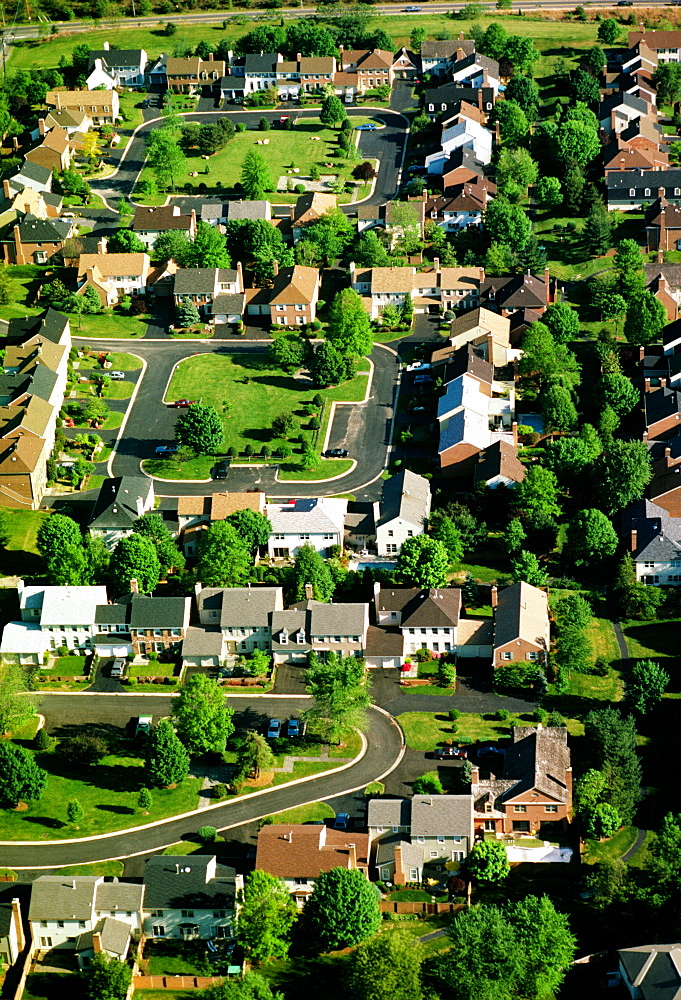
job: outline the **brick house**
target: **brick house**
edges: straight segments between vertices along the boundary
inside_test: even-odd
[[[547,594],[543,591],[521,580],[496,594],[493,590],[493,605],[496,600],[494,631],[493,666],[499,667],[513,661],[526,661],[544,663],[549,649],[550,637]]]
[[[606,177],[612,172],[631,172],[641,170],[660,170],[669,168],[669,158],[667,153],[654,147],[650,149],[639,148],[635,145],[622,139],[622,134],[618,134],[603,150],[604,173]]]
[[[28,213],[22,220],[13,226],[11,239],[2,239],[5,263],[21,265],[28,264],[44,264],[56,257],[61,258],[64,241],[71,236],[75,228],[73,220],[57,219],[40,219]]]
[[[272,324],[286,326],[304,326],[314,321],[316,317],[316,309],[320,288],[320,274],[316,268],[297,265],[279,270],[275,264],[275,277],[269,296],[269,312]]]
[[[226,74],[227,66],[223,60],[215,60],[211,52],[207,61],[199,57],[172,57],[167,59],[166,66],[167,88],[175,93],[196,94],[204,87],[215,88]]]
[[[671,251],[681,249],[681,207],[668,202],[664,192],[664,188],[660,188],[656,199],[645,211],[644,218],[646,233],[647,247],[648,251]]]
[[[115,124],[119,116],[119,100],[118,93],[114,90],[96,91],[49,91],[46,95],[45,101],[47,105],[54,107],[57,111],[64,110],[73,110],[86,113],[92,120],[94,124]]]
[[[343,73],[356,74],[357,80],[357,93],[362,94],[371,89],[384,85],[392,87],[394,75],[393,64],[393,53],[388,51],[379,49],[367,50],[347,50],[341,45],[339,49],[340,53],[339,60],[340,68]]]
[[[565,828],[571,818],[572,792],[572,773],[569,748],[567,744],[567,729],[563,727],[538,727],[513,727],[512,743],[504,748],[502,773],[483,778],[479,767],[472,767],[471,790],[474,802],[474,822],[476,835],[481,838],[486,834],[538,834],[544,826]]]
[[[665,439],[676,435],[681,425],[681,393],[676,390],[662,385],[657,388],[651,388],[649,379],[644,379],[645,390],[643,396],[645,428],[644,439],[650,441],[658,439]]]
[[[133,592],[112,603],[99,605],[96,609],[95,618],[96,633],[93,641],[98,655],[112,655],[109,650],[113,644],[120,650],[123,645],[127,648],[124,655],[136,657],[148,657],[150,653],[175,653],[179,651],[189,625],[191,606],[191,597],[152,597]]]

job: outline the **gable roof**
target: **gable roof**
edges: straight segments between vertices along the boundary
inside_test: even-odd
[[[93,625],[97,606],[107,602],[107,592],[105,586],[46,586],[42,588],[43,593],[40,620],[42,627],[69,625]]]
[[[199,612],[215,610],[219,612],[219,623],[223,628],[261,625],[268,626],[268,614],[274,611],[283,609],[282,589],[278,587],[263,587],[257,586],[244,588],[203,588],[197,598]]]
[[[94,106],[100,110],[108,108],[111,114],[115,91],[109,90],[100,91],[95,90],[91,91],[48,91],[45,100],[46,104],[52,104],[59,108],[64,107],[74,107],[78,108],[82,105],[87,109]]]
[[[526,791],[536,789],[560,802],[569,802],[570,794],[566,775],[570,767],[570,753],[567,743],[567,729],[563,727],[539,727],[513,727],[513,743],[506,750],[504,758],[504,779],[517,779],[517,783],[506,792],[506,798],[514,798]]]
[[[298,265],[282,268],[274,279],[270,295],[270,302],[283,304],[308,303],[312,302],[318,287],[319,279],[319,270],[315,268]]]
[[[158,597],[129,593],[118,599],[116,603],[96,607],[95,623],[99,625],[104,624],[125,624],[134,629],[159,628],[179,629],[186,628],[189,622],[191,603],[191,597]]]
[[[136,206],[131,228],[135,231],[157,231],[161,232],[172,230],[188,231],[192,228],[193,219],[192,214],[182,214],[178,206],[172,204],[164,206],[156,207]]]
[[[138,277],[145,277],[149,269],[150,259],[146,252],[135,252],[131,253],[81,254],[79,258],[78,271],[79,278],[90,268],[95,267],[104,278],[114,277],[120,275],[130,275]]]
[[[681,993],[681,944],[677,943],[643,945],[619,950],[618,954],[620,962],[632,987],[636,989],[642,1000],[678,1000]],[[657,32],[666,35],[674,34],[681,36],[681,32]]]
[[[232,269],[222,268],[181,268],[174,274],[174,294],[178,295],[191,294],[213,294],[218,290],[217,286],[222,283],[235,283],[238,279],[238,272]]]
[[[474,470],[474,483],[487,482],[496,477],[502,477],[517,482],[522,482],[526,474],[525,465],[519,460],[517,446],[500,439],[481,452]]]
[[[30,337],[39,337],[57,344],[61,342],[66,332],[69,321],[65,315],[49,307],[45,312],[38,316],[19,318],[13,318],[8,321],[7,336],[9,340],[19,340],[23,342]]]
[[[266,513],[271,523],[273,534],[332,534],[342,533],[345,515],[347,508],[347,502],[334,498],[320,498],[299,498],[290,503],[283,501],[267,504]]]
[[[496,305],[500,308],[512,308],[543,307],[547,305],[547,285],[543,278],[539,278],[534,275],[525,273],[517,275],[492,277],[486,277],[481,288],[481,295],[489,300],[490,292],[494,292]]]
[[[98,921],[93,929],[78,936],[75,945],[76,952],[94,950],[93,935],[99,934],[101,947],[104,952],[122,957],[126,954],[131,936],[131,926],[127,923],[111,917],[106,917]]]
[[[20,175],[20,176],[46,185],[51,181],[52,175],[51,169],[27,160],[26,159],[15,175],[11,179]]]
[[[123,529],[132,527],[139,517],[137,506],[137,499],[146,501],[150,491],[150,482],[146,477],[138,476],[108,478],[103,482],[94,505],[88,526],[103,529]]]
[[[281,878],[317,878],[321,873],[339,867],[349,870],[352,866],[351,861],[351,845],[354,845],[358,865],[367,868],[369,858],[369,834],[337,830],[321,825],[287,824],[272,824],[263,826],[258,835],[256,868]]]
[[[337,207],[337,195],[314,191],[300,195],[293,208],[293,224],[299,226],[316,221],[325,214]]]
[[[681,558],[681,518],[672,517],[665,509],[650,499],[641,499],[626,509],[621,516],[621,534],[630,541],[628,547],[636,561],[666,562]],[[631,532],[635,532],[635,544],[631,547]],[[656,485],[654,480],[651,486]]]
[[[548,598],[545,592],[523,581],[519,581],[499,592],[495,618],[494,646],[497,648],[519,639],[547,649],[549,628],[548,613]]]
[[[102,876],[39,876],[32,884],[29,912],[28,916],[31,921],[63,919],[87,920],[91,918],[94,905],[95,888],[102,879]]]
[[[374,827],[410,826],[411,821],[411,800],[407,798],[371,798],[368,803],[367,818],[367,826]]]
[[[67,238],[72,227],[70,221],[58,219],[40,219],[28,213],[18,225],[19,236],[21,243],[60,243]]]
[[[181,909],[185,908],[210,909],[217,907],[233,909],[235,900],[235,869],[226,865],[217,864],[215,855],[190,855],[178,859],[165,856],[154,856],[147,861],[144,873],[144,911],[156,909]]]
[[[475,53],[475,41],[471,39],[461,40],[435,40],[425,39],[421,45],[421,57],[428,59],[453,59],[460,52],[467,56]]]
[[[88,70],[92,69],[96,59],[104,59],[109,66],[128,66],[134,68],[140,67],[146,54],[143,49],[125,49],[110,48],[91,50],[89,54],[88,66]]]
[[[376,522],[377,526],[399,518],[420,528],[424,528],[424,523],[430,512],[431,493],[429,480],[408,470],[404,469],[384,481],[379,505],[380,515]]]
[[[473,836],[473,797],[469,795],[413,795],[411,807],[411,837],[434,836],[440,834]]]

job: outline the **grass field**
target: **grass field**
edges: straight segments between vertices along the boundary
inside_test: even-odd
[[[122,876],[124,867],[122,861],[106,861],[89,864],[69,866],[58,870],[53,874],[63,876]]]
[[[632,847],[636,839],[637,831],[636,826],[625,826],[612,837],[601,842],[594,840],[587,840],[584,861],[588,864],[618,859]]]
[[[274,824],[298,824],[321,820],[326,820],[335,816],[334,810],[326,803],[318,802],[307,805],[297,807],[272,815],[271,819]]]
[[[110,370],[114,370],[131,371],[138,370],[142,367],[142,363],[140,359],[134,355],[126,352],[112,352],[111,357],[112,366]],[[93,354],[86,356],[79,356],[78,361],[78,370],[85,371],[93,369],[106,371],[106,369],[102,369],[97,355]]]
[[[443,713],[407,712],[400,715],[397,720],[403,729],[407,745],[413,749],[421,751],[428,751],[450,739],[454,744],[462,737],[472,741],[491,740],[508,739],[512,726],[534,724],[531,715],[514,713],[505,721],[499,721],[474,713],[465,713],[454,723]],[[573,736],[583,735],[583,724],[576,719],[566,719],[568,731]]]
[[[8,304],[0,306],[0,319],[8,320],[38,314],[41,310],[38,306],[26,304],[33,301],[35,294],[45,272],[46,268],[35,265],[9,265],[6,270],[10,278],[10,300]]]
[[[46,512],[13,510],[4,507],[0,513],[0,540],[3,550],[0,573],[4,575],[30,575],[43,571],[42,559],[38,552],[36,541],[38,531],[45,518],[49,516]]]
[[[72,336],[84,338],[104,338],[108,339],[139,338],[144,335],[148,322],[148,317],[144,316],[138,317],[125,316],[118,313],[102,313],[98,314],[78,316],[74,314],[69,314]]]

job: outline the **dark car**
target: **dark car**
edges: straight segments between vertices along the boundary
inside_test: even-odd
[[[156,455],[162,456],[165,455],[171,455],[175,454],[178,450],[176,446],[170,445],[164,446],[157,446],[155,450]]]
[[[292,718],[288,720],[287,729],[287,736],[290,738],[295,738],[301,736],[300,726],[300,722],[297,718]]]
[[[330,449],[325,452],[325,456],[329,458],[343,458],[347,457],[349,453],[347,449],[337,448],[333,448],[335,449]]]
[[[433,752],[433,757],[436,759],[468,759],[468,751],[462,748],[451,746],[444,746],[442,747],[437,747]]]
[[[505,750],[495,746],[485,745],[477,748],[476,755],[479,760],[486,760],[490,762],[498,763],[502,761],[505,753]]]
[[[193,405],[195,405],[196,401],[187,399],[179,399],[181,400],[172,401],[167,404],[171,407],[178,408],[187,408]]]
[[[347,830],[349,825],[349,821],[350,819],[349,814],[342,812],[337,814],[334,824],[334,828],[340,830]]]
[[[217,480],[222,480],[226,479],[228,474],[229,468],[229,462],[226,460],[222,460],[214,466],[213,478]]]

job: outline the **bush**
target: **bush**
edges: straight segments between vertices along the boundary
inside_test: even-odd
[[[416,778],[412,784],[412,790],[414,795],[421,794],[433,794],[440,795],[444,794],[443,787],[439,779],[436,775],[431,775],[427,774]]]
[[[593,674],[597,676],[604,677],[608,675],[609,671],[609,666],[606,660],[602,657],[598,657],[595,661],[593,667]]]
[[[462,713],[457,709],[453,709],[448,712],[449,718],[452,722],[456,722],[460,718]]]
[[[108,745],[101,737],[91,734],[83,734],[61,742],[59,748],[61,755],[73,765],[92,765],[99,762],[109,751]]]
[[[226,798],[229,794],[229,790],[227,785],[223,783],[216,783],[212,788],[212,796],[214,799],[219,800]]]
[[[564,718],[559,711],[555,711],[550,712],[547,719],[547,726],[554,727],[565,727],[566,723]]]
[[[300,195],[305,193],[306,191],[306,187],[302,184],[296,184],[294,187],[294,193],[298,194]]]
[[[43,726],[38,731],[34,739],[34,748],[38,751],[47,751],[51,749],[53,745],[53,741]]]
[[[217,829],[211,826],[201,826],[198,831],[198,835],[201,841],[205,843],[213,843],[217,838]]]
[[[500,721],[504,722],[510,720],[510,712],[505,709],[500,709],[495,713],[494,717],[496,721]]]

